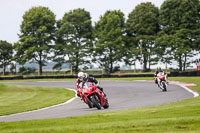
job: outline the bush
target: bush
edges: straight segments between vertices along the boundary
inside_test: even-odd
[[[120,66],[115,66],[113,70],[113,72],[117,72],[120,71]]]

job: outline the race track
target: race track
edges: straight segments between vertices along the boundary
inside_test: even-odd
[[[147,106],[151,106],[163,104],[182,100],[193,97],[193,94],[187,91],[181,87],[177,85],[171,85],[173,84],[168,85],[168,92],[162,92],[153,82],[131,81],[100,81],[105,93],[107,94],[110,106],[109,109],[98,110],[95,108],[90,109],[87,105],[82,102],[78,97],[69,103],[61,105],[39,110],[15,114],[4,116],[0,116],[0,121],[12,121],[33,120],[38,119],[57,118],[61,118],[65,117],[83,115],[97,112],[110,111],[128,109]],[[57,87],[68,88],[75,89],[75,81],[46,81],[44,82],[11,82],[6,84],[19,84],[36,86]]]

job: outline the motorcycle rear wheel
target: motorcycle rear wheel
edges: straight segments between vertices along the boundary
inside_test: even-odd
[[[109,104],[107,99],[106,98],[106,102],[104,106],[102,107],[105,109],[109,108]]]

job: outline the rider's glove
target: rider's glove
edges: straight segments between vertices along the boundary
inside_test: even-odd
[[[78,84],[76,87],[76,90],[80,89],[79,88]]]

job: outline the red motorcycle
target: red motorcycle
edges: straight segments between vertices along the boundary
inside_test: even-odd
[[[92,83],[91,82],[88,82],[84,83],[84,85],[81,84],[79,85],[84,87],[82,88],[81,86],[78,90],[78,92],[82,100],[87,104],[88,104],[89,108],[96,107],[97,109],[101,109],[101,107],[105,108],[106,110],[109,106],[108,100],[105,95],[105,94]]]
[[[157,78],[158,87],[163,91],[167,91],[167,87],[165,86],[167,86],[166,81],[166,76],[164,72],[160,72],[158,73],[156,78]]]

